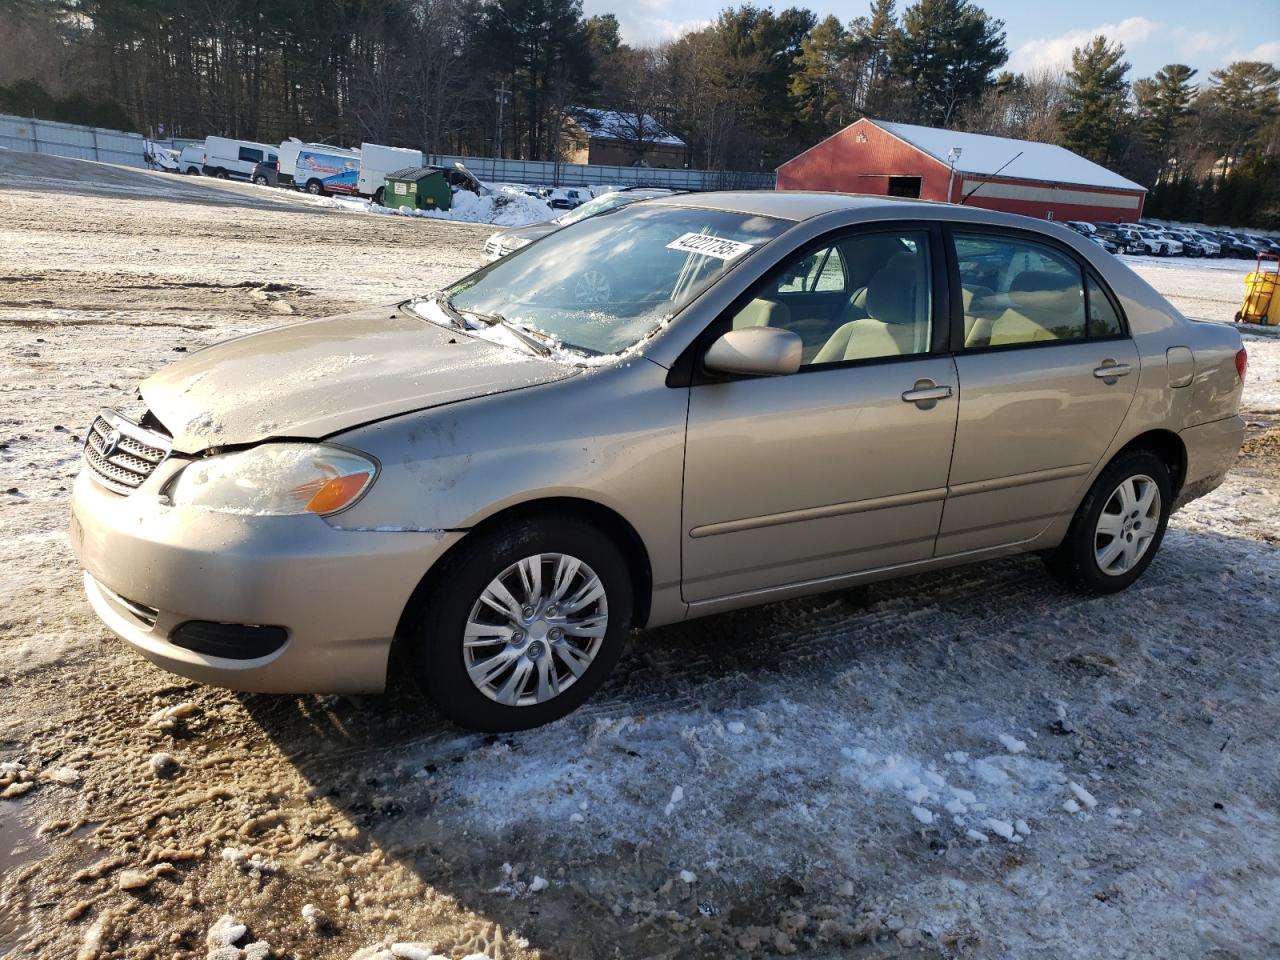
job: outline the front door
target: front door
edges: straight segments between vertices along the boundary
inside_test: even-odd
[[[1024,542],[1038,535],[1057,517],[1076,508],[1086,480],[1115,437],[1134,398],[1140,365],[1137,347],[1127,335],[1116,303],[1090,269],[1066,250],[1015,234],[956,232],[954,242],[964,305],[964,345],[955,352],[961,395],[949,494],[938,542],[939,556]]]
[[[826,250],[806,249],[756,287],[725,325],[766,324],[812,331],[816,317],[826,317],[830,333],[816,350],[808,350],[800,372],[789,376],[696,382],[690,389],[682,527],[684,596],[691,603],[809,582],[927,558],[933,554],[946,488],[959,396],[953,359],[934,344],[946,311],[935,309],[933,254],[937,235],[923,229],[860,233],[833,240],[842,268],[812,271],[815,263],[832,264]],[[797,275],[825,278],[809,287],[814,301],[808,304]]]

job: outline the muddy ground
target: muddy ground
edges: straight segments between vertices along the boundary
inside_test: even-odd
[[[216,691],[161,673],[112,638],[89,611],[64,529],[82,429],[98,406],[130,403],[137,379],[184,352],[233,334],[391,299],[457,276],[475,264],[485,228],[321,211],[242,188],[144,174],[110,179],[75,163],[0,189],[0,764],[0,955],[59,958],[216,957],[218,919],[231,914],[276,957],[337,958],[400,940],[456,958],[812,956],[1261,958],[1280,954],[1280,689],[1278,340],[1254,340],[1249,444],[1228,484],[1176,517],[1160,556],[1141,582],[1122,596],[1090,600],[1062,592],[1030,557],[904,580],[861,594],[812,598],[637,634],[614,677],[583,711],[541,730],[494,738],[453,729],[399,672],[385,697],[263,697]],[[1158,267],[1204,303],[1227,303],[1238,276],[1198,278]]]

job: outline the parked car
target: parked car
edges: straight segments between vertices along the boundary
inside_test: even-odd
[[[592,198],[590,194],[586,189],[568,188],[556,188],[551,191],[548,199],[552,209],[573,209],[585,203]]]
[[[178,164],[180,173],[188,175],[201,175],[205,159],[205,143],[192,143],[183,147],[179,155]]]
[[[548,722],[579,706],[611,671],[631,629],[1024,552],[1046,556],[1049,571],[1077,590],[1108,595],[1132,585],[1157,554],[1172,510],[1218,487],[1235,458],[1245,429],[1238,411],[1247,356],[1232,325],[1188,321],[1118,260],[1059,225],[977,208],[833,194],[760,191],[664,197],[581,220],[424,298],[237,338],[192,354],[142,381],[138,416],[106,409],[91,422],[73,495],[71,534],[92,606],[108,627],[158,665],[196,680],[265,693],[381,690],[393,643],[447,715],[474,729],[511,730]]]
[[[1229,254],[1240,259],[1254,259],[1262,250],[1261,246],[1243,234],[1223,231],[1229,242]]]
[[[1181,244],[1149,227],[1135,225],[1128,228],[1130,236],[1129,251],[1133,253],[1141,253],[1156,256],[1166,256],[1176,252],[1181,253]]]
[[[1137,236],[1130,231],[1120,225],[1099,223],[1095,225],[1096,231],[1095,235],[1110,242],[1117,247],[1117,252],[1124,253],[1129,252],[1131,244],[1140,244],[1141,242]]]
[[[1114,254],[1120,252],[1121,248],[1119,244],[1112,240],[1099,234],[1094,233],[1085,238],[1101,247],[1109,253]]]
[[[275,146],[215,136],[206,137],[202,172],[206,175],[224,179],[250,180],[258,164],[265,162],[273,164],[278,160]]]
[[[1086,236],[1090,236],[1096,232],[1096,228],[1094,224],[1083,221],[1063,221],[1064,225]]]
[[[1275,254],[1280,253],[1280,243],[1274,238],[1253,234],[1249,234],[1244,236],[1256,247],[1259,252]]]
[[[252,182],[261,186],[271,186],[273,187],[278,185],[278,171],[276,162],[263,161],[255,165],[251,178]]]
[[[484,242],[484,254],[486,259],[492,261],[524,247],[539,238],[578,221],[642,200],[672,195],[675,191],[669,189],[651,188],[624,188],[616,192],[601,195],[559,217],[548,221],[497,231]]]
[[[1175,240],[1181,245],[1183,256],[1206,256],[1206,242],[1191,230],[1173,227],[1162,229],[1162,234]]]
[[[1221,257],[1221,243],[1206,231],[1192,228],[1184,228],[1180,232],[1193,240],[1200,251],[1199,255],[1209,257]]]

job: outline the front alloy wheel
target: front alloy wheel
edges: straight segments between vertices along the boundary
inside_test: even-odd
[[[506,706],[523,707],[546,702],[566,691],[588,670],[601,648],[608,626],[608,601],[600,577],[580,559],[560,553],[534,554],[508,567],[490,582],[472,607],[463,636],[463,655],[469,679],[484,696]]]
[[[433,572],[421,600],[421,630],[413,647],[426,688],[443,712],[460,725],[483,731],[509,731],[531,728],[561,718],[581,705],[607,677],[622,650],[631,624],[635,590],[628,561],[612,537],[583,518],[569,514],[553,514],[496,524],[469,534]]]

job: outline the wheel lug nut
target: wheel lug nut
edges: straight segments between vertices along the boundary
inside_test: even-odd
[[[549,635],[553,641],[557,641],[563,639],[563,630],[559,628],[554,628]]]
[[[533,613],[534,613],[533,608],[529,606],[522,607],[522,612],[523,616],[527,618],[532,617]]]
[[[524,636],[523,632],[519,631],[515,631],[512,636],[512,642],[517,644],[523,642]]]
[[[554,617],[558,615],[558,607],[554,605],[547,607],[546,614],[547,616]]]

